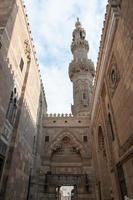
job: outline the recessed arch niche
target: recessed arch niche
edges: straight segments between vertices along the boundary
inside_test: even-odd
[[[83,145],[82,145],[74,135],[68,132],[63,132],[65,133],[61,133],[54,141],[52,141],[49,147],[49,155],[51,172],[54,174],[82,174],[82,165],[84,158],[85,152],[86,152]]]

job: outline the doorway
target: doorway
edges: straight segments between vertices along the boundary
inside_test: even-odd
[[[57,200],[70,200],[74,198],[72,198],[73,194],[74,186],[58,186],[56,189],[57,196]]]

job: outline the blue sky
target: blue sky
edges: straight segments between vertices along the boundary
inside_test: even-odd
[[[88,57],[92,59],[96,65],[97,56],[99,47],[100,39],[107,2],[107,0],[25,0],[26,8],[28,15],[31,29],[34,40],[35,45],[40,66],[48,105],[48,113],[71,113],[71,104],[73,103],[72,88],[72,84],[69,79],[68,72],[68,66],[72,59],[72,55],[70,49],[72,38],[72,31],[74,30],[76,18],[79,17],[83,27],[86,30],[87,38],[90,48],[89,52]]]

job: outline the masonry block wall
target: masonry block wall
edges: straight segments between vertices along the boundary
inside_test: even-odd
[[[124,196],[128,196],[129,198],[133,198],[133,125],[133,110],[132,106],[133,98],[133,81],[132,77],[133,67],[133,55],[132,51],[133,45],[133,24],[132,20],[133,16],[133,2],[129,0],[124,0],[120,1],[109,1],[105,18],[104,26],[99,54],[95,84],[93,98],[93,102],[91,118],[92,132],[94,144],[94,161],[96,169],[99,168],[96,171],[96,185],[98,198],[105,199],[124,199]],[[108,180],[109,177],[110,183]]]
[[[28,194],[28,189],[29,179],[33,162],[33,157],[34,149],[38,134],[38,127],[41,109],[46,113],[46,102],[44,94],[38,65],[36,59],[35,50],[33,45],[28,22],[24,9],[24,6],[20,0],[14,1],[9,1],[0,1],[1,16],[0,21],[1,30],[0,39],[0,110],[0,179],[0,183],[1,195],[0,199],[26,199]],[[40,102],[43,102],[43,109],[40,105]]]

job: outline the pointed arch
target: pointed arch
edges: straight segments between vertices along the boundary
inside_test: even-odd
[[[98,146],[99,150],[104,150],[105,148],[104,140],[103,131],[101,126],[99,126],[98,129]]]
[[[48,157],[51,157],[53,151],[57,149],[58,147],[59,149],[64,138],[68,138],[70,141],[72,145],[74,145],[80,153],[82,158],[84,157],[88,157],[92,156],[88,153],[86,152],[88,152],[88,148],[85,147],[87,146],[83,146],[81,142],[78,139],[72,132],[68,131],[63,131],[59,133],[57,137],[56,135],[56,138],[52,141],[51,142],[47,148],[48,148]]]

